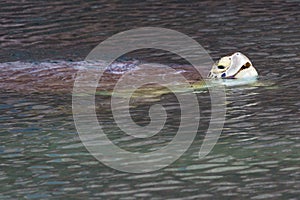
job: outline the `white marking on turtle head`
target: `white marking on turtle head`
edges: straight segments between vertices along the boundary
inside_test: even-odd
[[[226,56],[221,58],[216,64],[214,64],[208,76],[210,78],[234,78],[238,79],[245,78],[254,78],[258,76],[258,74],[256,70],[253,66],[250,60],[243,54],[239,52],[236,52],[230,56]]]

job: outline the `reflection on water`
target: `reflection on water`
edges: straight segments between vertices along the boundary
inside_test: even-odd
[[[262,76],[257,84],[226,88],[227,108],[226,122],[221,137],[211,153],[202,160],[198,160],[198,154],[210,117],[210,106],[209,93],[205,91],[197,94],[200,103],[201,121],[195,141],[184,155],[170,166],[154,172],[143,174],[129,174],[110,169],[99,162],[89,154],[80,141],[74,125],[71,106],[71,95],[53,92],[37,93],[26,87],[24,91],[14,92],[1,87],[0,101],[0,199],[102,199],[141,199],[145,198],[162,199],[168,198],[177,199],[297,199],[299,195],[300,180],[299,109],[299,42],[299,3],[295,1],[272,1],[268,5],[230,1],[223,4],[209,1],[177,3],[131,2],[134,4],[91,1],[60,2],[56,1],[46,2],[25,1],[21,3],[11,1],[1,2],[0,53],[2,62],[24,59],[28,62],[2,63],[0,69],[13,69],[30,65],[36,67],[36,75],[42,79],[43,69],[48,67],[59,70],[63,66],[79,66],[67,59],[83,59],[88,51],[101,41],[114,33],[134,27],[147,26],[157,26],[176,29],[185,33],[199,41],[215,58],[237,50],[247,53]],[[161,96],[161,101],[169,112],[168,122],[162,131],[154,137],[145,140],[135,139],[121,132],[113,122],[109,105],[109,96],[97,95],[98,117],[105,126],[106,132],[116,145],[131,151],[152,151],[162,147],[172,139],[178,126],[180,109],[172,93]],[[131,110],[132,118],[141,125],[149,123],[147,111],[152,102],[137,105]],[[142,60],[151,60],[151,55],[158,63],[177,62],[172,55],[139,53],[134,55]],[[58,62],[35,62],[39,59],[63,59]],[[2,71],[3,80],[7,78]]]
[[[203,160],[198,160],[198,154],[209,117],[209,106],[201,105],[202,121],[195,141],[187,152],[177,161],[170,166],[161,170],[150,173],[136,175],[115,171],[103,165],[93,158],[82,145],[75,129],[71,111],[71,96],[32,95],[24,96],[6,93],[1,93],[1,142],[0,146],[2,171],[0,176],[2,181],[1,198],[20,198],[37,199],[55,197],[78,198],[96,197],[111,198],[131,197],[138,198],[154,197],[183,198],[214,198],[223,197],[238,198],[242,197],[258,199],[281,198],[299,195],[299,135],[298,113],[294,111],[297,107],[292,95],[290,101],[278,103],[281,99],[280,95],[281,89],[273,89],[262,87],[249,87],[227,88],[227,114],[225,127],[221,137],[212,152]],[[110,116],[104,117],[110,110],[104,105],[99,108],[104,115],[99,118],[105,125],[106,133],[113,142],[126,150],[135,151],[155,150],[162,147],[172,139],[178,125],[178,104],[174,102],[164,103],[171,113],[168,124],[161,133],[154,137],[145,140],[137,139],[125,135],[117,129]],[[203,94],[199,96],[201,102],[209,102],[209,97]],[[139,111],[145,112],[140,105],[133,112],[133,116],[138,115]],[[98,96],[97,101],[105,102],[105,97]],[[273,93],[272,98],[264,93]]]

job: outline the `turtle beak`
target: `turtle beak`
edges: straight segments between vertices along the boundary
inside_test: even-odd
[[[210,71],[207,77],[211,79],[215,77],[211,71]]]
[[[209,74],[208,73],[208,78],[223,78],[225,73],[230,66],[231,64],[231,58],[228,56],[224,56],[226,57],[222,57],[219,61],[214,64]]]

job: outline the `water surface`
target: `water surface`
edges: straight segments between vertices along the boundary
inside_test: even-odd
[[[27,87],[22,91],[15,91],[11,88],[1,87],[0,118],[0,185],[0,199],[177,199],[298,199],[300,191],[299,98],[299,48],[300,14],[298,1],[271,1],[267,3],[261,3],[230,1],[226,3],[206,1],[196,2],[160,2],[145,1],[141,3],[136,1],[128,2],[82,1],[62,2],[24,1],[22,2],[1,2],[0,52],[1,68],[17,69],[25,66],[38,67],[37,74],[43,81],[42,70],[65,66],[80,66],[87,53],[100,42],[113,34],[132,28],[144,26],[155,26],[169,28],[180,31],[195,39],[206,48],[214,59],[238,50],[250,57],[261,76],[258,84],[226,88],[227,102],[227,112],[225,126],[220,139],[210,154],[203,160],[198,160],[198,154],[210,117],[210,99],[207,91],[198,94],[201,112],[201,122],[195,141],[184,155],[170,166],[154,172],[142,174],[131,174],[114,170],[104,165],[91,156],[82,144],[75,129],[71,106],[71,93],[57,92],[54,88],[45,92],[34,91]],[[98,95],[97,99],[99,118],[105,125],[107,133],[114,143],[125,149],[132,151],[152,151],[165,145],[174,137],[180,113],[179,105],[172,94],[162,96],[161,100],[170,114],[165,128],[157,136],[143,140],[137,140],[122,133],[113,123],[109,106],[109,97]],[[166,52],[145,50],[133,53],[126,56],[145,62],[170,63],[182,64],[179,58]],[[151,102],[137,105],[130,111],[133,117],[139,124],[146,124],[150,122],[146,114]],[[3,72],[1,76],[7,78]]]

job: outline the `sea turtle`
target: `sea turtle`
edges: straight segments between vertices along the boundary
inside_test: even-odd
[[[201,91],[214,86],[221,84],[228,86],[233,86],[257,83],[256,79],[259,75],[250,60],[239,51],[231,55],[223,57],[213,65],[208,76],[209,80],[198,79],[199,77],[194,78],[195,72],[191,70],[191,66],[175,66],[175,72],[170,71],[168,66],[164,66],[156,64],[133,62],[124,62],[112,64],[106,74],[102,79],[104,80],[96,90],[96,94],[103,95],[107,95],[111,96],[114,90],[115,83],[126,73],[129,75],[129,81],[127,85],[130,86],[134,83],[135,78],[151,80],[167,80],[171,80],[174,75],[174,82],[170,81],[170,85],[163,87],[158,84],[151,84],[140,88],[134,93],[132,98],[136,97],[141,98],[159,97],[164,94],[172,92],[166,87],[171,86],[177,92]],[[85,62],[81,63],[40,63],[36,64],[15,62],[0,65],[0,90],[24,92],[32,91],[46,93],[60,93],[64,94],[72,92],[72,90],[75,79],[78,75],[78,69],[82,69],[83,72],[89,69],[91,74],[99,72],[92,67],[102,67],[106,65],[100,62],[91,64]],[[188,87],[182,85],[181,82],[176,83],[175,78],[178,73],[183,73],[184,77],[187,77]],[[128,96],[128,87],[121,91],[115,92],[115,96]],[[74,65],[80,65],[77,69]]]

